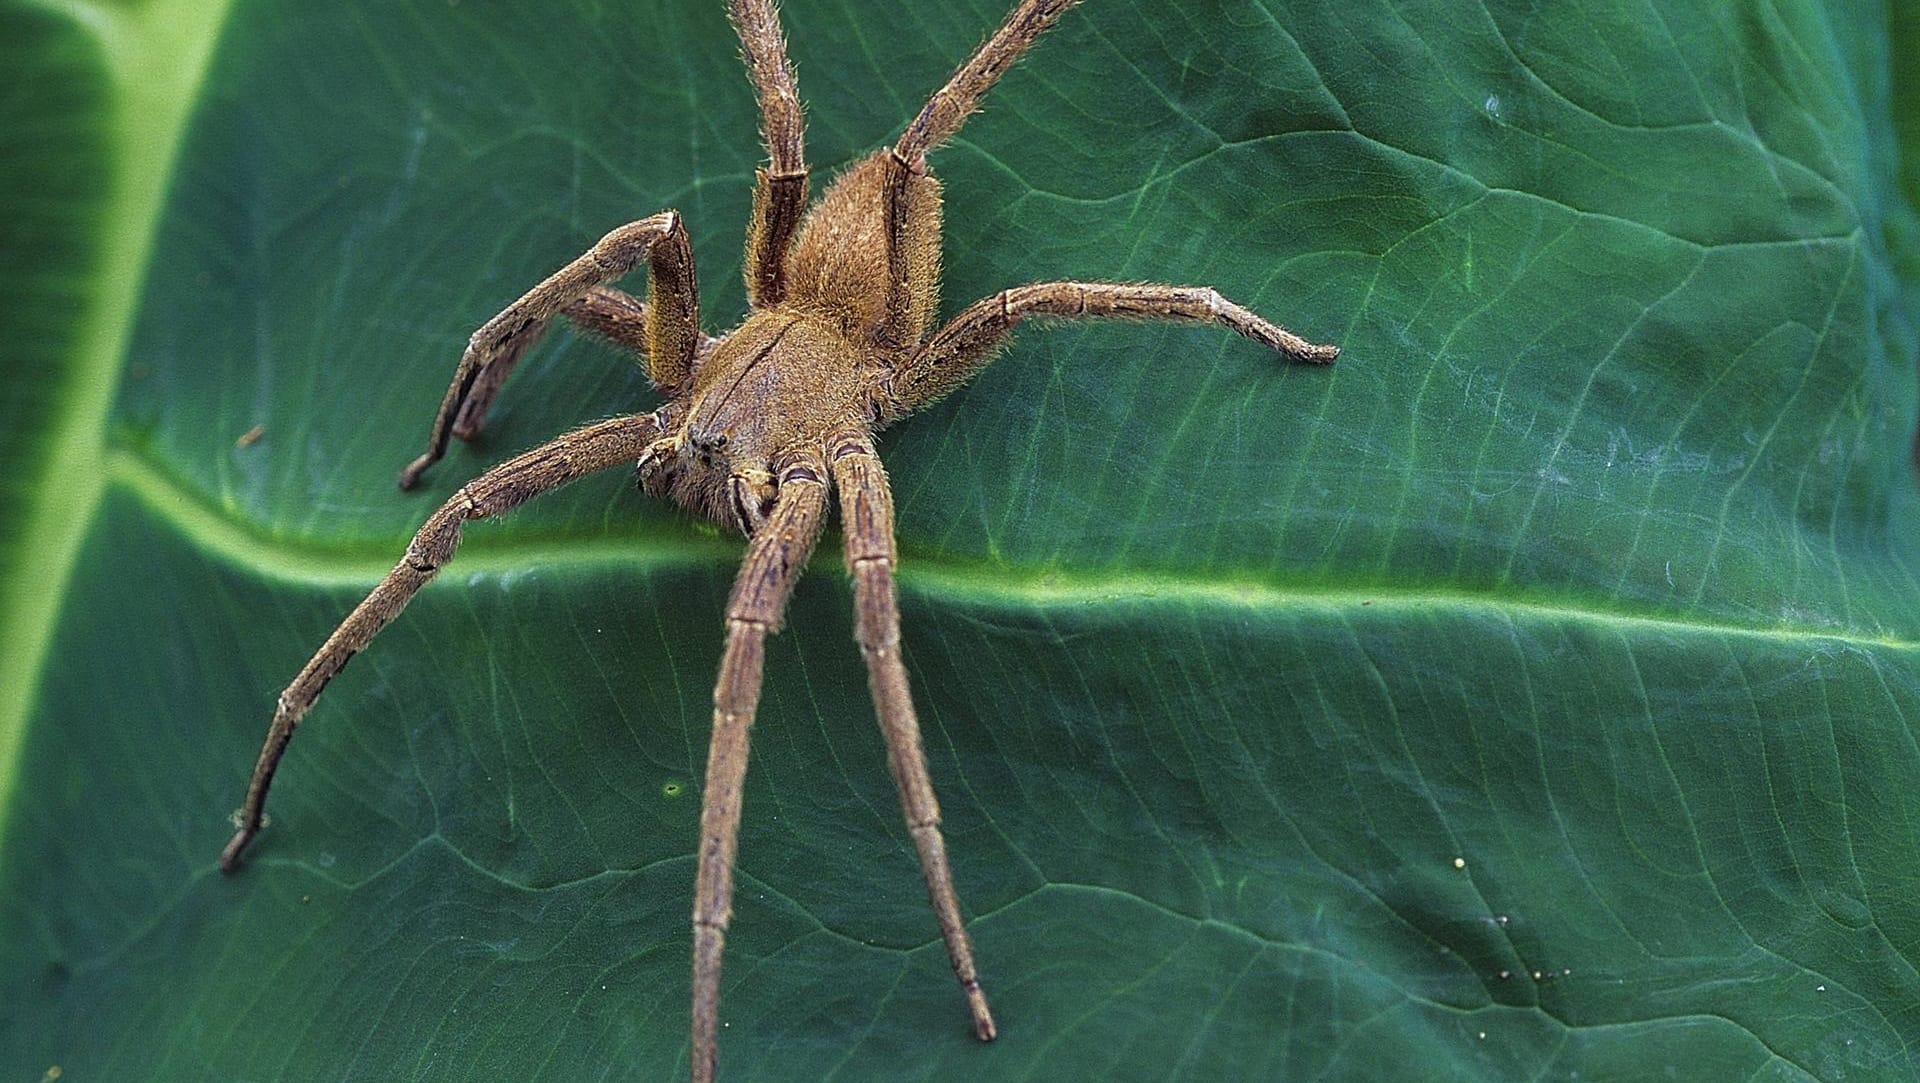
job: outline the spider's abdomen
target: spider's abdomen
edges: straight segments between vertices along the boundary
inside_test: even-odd
[[[889,279],[886,252],[884,210],[888,152],[883,150],[859,162],[838,176],[804,219],[788,260],[789,290],[787,305],[826,315],[851,337],[861,341],[885,319]],[[921,338],[937,311],[941,233],[941,198],[939,182],[930,173],[909,176],[904,253],[907,257],[911,299],[911,340]]]

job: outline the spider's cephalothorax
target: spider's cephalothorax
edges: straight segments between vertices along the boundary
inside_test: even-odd
[[[967,383],[1026,317],[1104,317],[1208,322],[1227,328],[1296,361],[1330,363],[1338,350],[1309,343],[1204,287],[1054,281],[1012,288],[975,303],[929,336],[938,301],[941,192],[924,156],[953,135],[1002,73],[1076,0],[1024,0],[911,122],[895,144],[847,168],[809,211],[799,101],[772,0],[728,0],[760,106],[770,164],[758,174],[746,254],[749,316],[719,340],[701,333],[689,239],[672,210],[619,227],[483,325],[471,338],[433,425],[427,451],[400,474],[407,490],[443,455],[451,436],[473,437],[514,364],[557,314],[638,354],[667,401],[657,411],[591,424],[507,461],[466,484],[429,517],[395,568],[333,633],[283,693],[220,866],[230,872],[262,824],[266,793],[294,729],[324,686],[451,557],[465,521],[500,513],[585,474],[635,463],[642,489],[740,531],[750,542],[729,603],[703,800],[694,903],[691,1068],[695,1080],[713,1078],[721,950],[729,915],[747,740],[759,693],[765,637],[777,630],[793,585],[822,528],[829,491],[837,493],[856,605],[855,627],[898,790],[947,949],[980,1039],[996,1034],[953,887],[900,650],[891,496],[872,442],[873,433]],[[649,269],[646,304],[608,286],[644,262]]]

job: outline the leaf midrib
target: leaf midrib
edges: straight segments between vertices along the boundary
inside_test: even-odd
[[[1280,586],[1252,577],[1206,577],[1057,568],[1035,570],[967,556],[922,554],[903,560],[899,578],[905,591],[959,605],[997,604],[1029,609],[1077,609],[1122,603],[1187,608],[1206,606],[1271,614],[1291,612],[1399,614],[1476,611],[1509,619],[1588,624],[1648,634],[1702,635],[1907,652],[1920,651],[1920,640],[1784,622],[1766,626],[1676,615],[1656,615],[1552,601],[1451,590]],[[263,536],[243,526],[133,452],[115,449],[106,455],[106,487],[133,496],[151,518],[226,565],[284,584],[315,588],[370,587],[391,569],[403,546],[398,543],[373,551]],[[640,549],[630,534],[562,540],[488,537],[483,531],[465,537],[455,560],[462,575],[505,575],[530,568],[705,568],[729,576],[740,560],[740,545],[732,539],[685,530],[652,534]],[[841,559],[829,543],[816,552],[809,571],[833,576]]]

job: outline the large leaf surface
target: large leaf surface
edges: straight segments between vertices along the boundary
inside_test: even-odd
[[[824,555],[768,659],[723,1004],[727,1078],[1910,1078],[1920,1067],[1920,624],[1914,612],[1914,242],[1910,23],[1871,4],[1100,3],[1073,12],[936,162],[949,190],[945,311],[1010,283],[1064,277],[1205,281],[1347,354],[1334,370],[1280,370],[1247,343],[1207,330],[1139,326],[1029,330],[985,377],[884,441],[900,504],[908,653],[959,882],[1005,1035],[989,1048],[970,1041],[893,798],[850,632],[849,595]],[[434,498],[394,492],[470,328],[614,224],[672,205],[689,219],[711,327],[735,319],[756,116],[719,3],[241,3],[168,37],[165,0],[63,16],[10,9],[8,113],[58,137],[21,146],[1,183],[18,213],[9,260],[7,443],[0,564],[19,579],[0,618],[0,787],[0,1072],[111,1079],[666,1078],[684,1070],[691,861],[719,618],[738,545],[644,502],[617,471],[474,531],[458,562],[324,697],[289,758],[252,865],[228,879],[212,865],[278,688],[397,553]],[[1002,13],[1000,4],[791,3],[786,16],[822,174],[888,138]],[[572,424],[649,402],[630,362],[557,332],[522,365],[485,440],[444,463],[434,493]],[[26,200],[99,158],[119,187]],[[68,322],[45,315],[62,290],[91,301]]]

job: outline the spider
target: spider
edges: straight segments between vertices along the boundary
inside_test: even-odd
[[[748,544],[726,611],[701,818],[693,914],[691,1076],[709,1082],[716,1070],[717,999],[750,730],[760,690],[765,639],[778,630],[789,595],[821,531],[830,492],[837,492],[855,604],[854,625],[894,778],[932,906],[978,1039],[996,1035],[954,889],[900,648],[892,500],[873,435],[970,381],[1027,317],[1105,317],[1214,323],[1300,362],[1331,363],[1338,348],[1312,344],[1205,287],[1061,281],[1017,286],[970,305],[929,336],[938,301],[942,197],[925,155],[952,137],[1003,73],[1077,0],[1023,0],[914,118],[896,142],[845,169],[810,210],[801,106],[773,0],[728,0],[760,109],[769,164],[757,172],[744,264],[751,312],[719,339],[701,333],[690,244],[680,215],[670,210],[618,227],[474,332],[432,425],[426,451],[401,471],[399,486],[412,490],[455,437],[473,438],[514,365],[557,315],[639,354],[666,403],[654,411],[590,424],[507,461],[466,484],[426,520],[399,563],[347,617],[282,693],[220,868],[231,873],[263,824],[264,800],[295,729],[325,686],[452,556],[466,521],[496,515],[587,474],[633,462],[641,489],[741,532]],[[649,295],[644,303],[609,286],[645,261]]]

